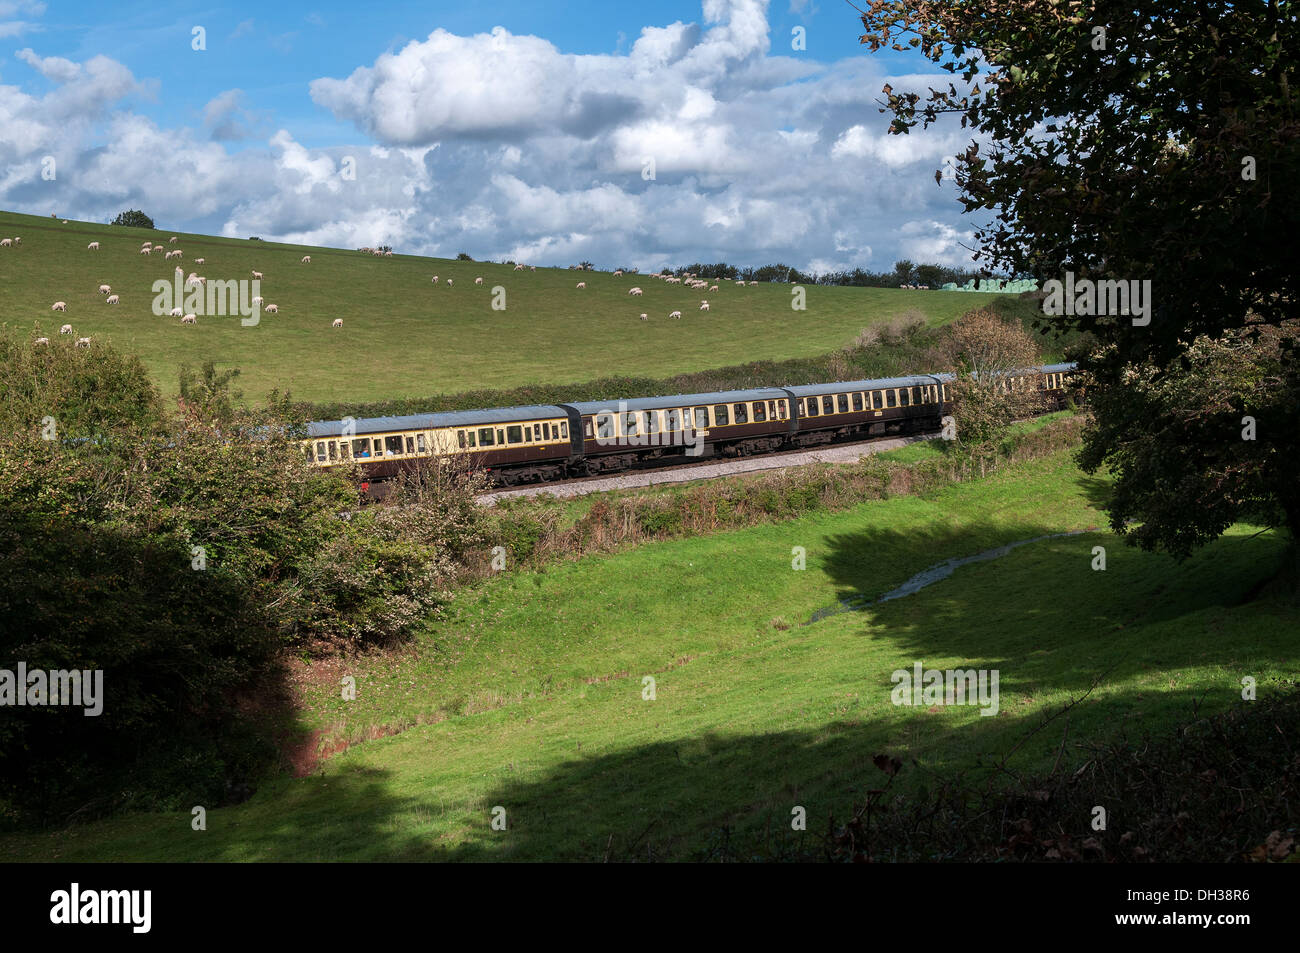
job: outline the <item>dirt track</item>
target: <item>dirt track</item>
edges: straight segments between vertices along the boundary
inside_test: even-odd
[[[632,471],[609,476],[596,476],[561,482],[498,490],[477,497],[479,502],[490,505],[500,498],[546,494],[566,498],[604,491],[641,488],[802,466],[814,463],[854,463],[862,457],[898,448],[920,440],[935,439],[938,433],[917,436],[880,439],[809,450],[794,450],[748,458],[729,460],[720,459],[656,470]]]

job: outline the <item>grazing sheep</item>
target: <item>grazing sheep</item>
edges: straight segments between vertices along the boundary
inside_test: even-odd
[[[340,318],[336,318],[332,323],[332,328],[341,328],[343,325],[343,320]]]
[[[709,292],[711,293],[719,291],[719,286],[715,284],[709,287]]]
[[[98,289],[99,293],[103,294],[107,294],[111,292],[111,287],[106,284],[101,284]]]
[[[751,280],[749,283],[750,286],[755,286],[759,284],[758,280]]]
[[[252,271],[251,274],[254,279],[261,280],[263,277],[263,273],[256,271]]]
[[[515,264],[513,271],[519,271],[524,270],[525,265],[521,264]]]
[[[62,224],[67,224],[69,223],[68,220],[62,220]]]
[[[447,286],[451,288],[454,284],[454,279],[450,278],[447,281]]]
[[[12,240],[8,238],[0,239],[0,247],[8,247],[12,245]]]
[[[475,278],[475,284],[478,285],[482,285],[483,283],[483,278],[480,276]]]
[[[642,321],[648,321],[648,315],[645,313],[641,313],[638,318]]]
[[[439,277],[440,276],[436,275],[432,277],[432,283],[436,285],[439,281]]]
[[[61,311],[66,312],[66,302],[60,301],[56,301],[52,306],[52,311]]]
[[[90,250],[100,250],[100,244],[97,240],[88,244],[87,249]]]
[[[580,282],[575,286],[579,289],[584,289],[587,287],[586,286],[585,282]]]
[[[153,247],[153,251],[162,251],[164,250],[163,246],[159,244],[155,244]]]
[[[392,257],[393,253],[391,251],[387,251],[383,253],[384,257]]]
[[[255,305],[261,305],[263,301],[263,297],[259,295],[252,298],[251,303]]]
[[[301,259],[301,263],[310,263],[311,259],[310,255],[304,255]]]
[[[182,308],[176,307],[169,312],[169,316],[176,317],[182,317]]]
[[[140,250],[140,254],[145,255],[151,255],[152,251],[152,247],[142,247]]]
[[[614,277],[619,277],[623,275],[623,271],[621,270],[616,270],[612,273]]]
[[[114,305],[119,303],[119,296],[116,294],[112,294],[105,299],[107,304]]]
[[[205,258],[196,258],[194,263],[201,265],[205,263]]]
[[[536,267],[537,266],[530,266],[530,270],[534,272],[537,270]]]
[[[70,335],[73,333],[73,329],[72,325],[68,324],[63,324],[60,329],[60,334],[63,335],[63,334]]]
[[[187,314],[182,317],[181,322],[183,324],[196,324],[196,314]]]
[[[710,311],[709,301],[702,301],[699,310],[704,311]]]
[[[13,240],[14,244],[17,245],[21,244],[21,237],[17,236],[15,236]]]
[[[91,340],[90,337],[82,337],[77,339],[76,343],[76,347],[85,347],[89,348],[91,344]]]
[[[278,306],[275,304],[268,304],[264,306],[263,310],[269,313],[278,313]]]
[[[644,293],[640,287],[634,287],[629,290],[629,295],[634,296],[640,296]]]
[[[50,342],[48,337],[40,337],[34,340],[34,345],[46,345]]]
[[[674,311],[669,314],[669,318],[680,319],[682,315],[680,311]]]
[[[171,236],[168,242],[173,244],[177,242],[179,237],[175,236]]]

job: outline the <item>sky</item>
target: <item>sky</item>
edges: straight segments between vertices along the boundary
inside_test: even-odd
[[[845,0],[668,0],[654,4],[534,1],[222,4],[178,2],[61,3],[50,0],[0,0],[0,209],[108,222],[122,209],[142,208],[161,228],[351,248],[387,244],[400,253],[566,265],[582,261],[646,271],[698,262],[755,266],[777,262],[820,273],[857,267],[887,271],[898,258],[970,267],[974,223],[960,212],[954,182],[934,176],[970,139],[954,122],[891,137],[878,103],[884,83],[919,92],[950,79],[916,53],[870,52],[858,43],[862,23]]]

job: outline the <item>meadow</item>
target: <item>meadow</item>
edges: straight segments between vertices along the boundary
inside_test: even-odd
[[[321,763],[309,776],[267,782],[247,803],[208,811],[206,831],[193,831],[189,812],[138,814],[42,834],[0,837],[3,859],[122,860],[596,860],[694,857],[728,832],[814,836],[877,785],[872,756],[884,752],[911,763],[911,790],[933,773],[988,771],[1048,714],[1091,691],[1071,714],[1064,739],[1059,726],[1030,737],[1007,762],[1020,771],[1050,768],[1058,757],[1067,770],[1085,756],[1080,742],[1126,733],[1167,731],[1194,712],[1216,711],[1240,698],[1242,676],[1255,676],[1262,696],[1296,678],[1295,603],[1255,591],[1275,570],[1286,540],[1239,526],[1185,564],[1129,548],[1103,528],[1104,483],[1079,472],[1066,451],[926,495],[867,502],[855,509],[505,573],[457,594],[449,610],[400,651],[304,667],[300,678],[300,730],[333,747],[360,741]],[[995,669],[1001,674],[999,713],[989,718],[973,707],[912,707],[890,703],[891,673],[920,661],[927,668]],[[934,562],[1063,531],[1080,535],[1037,541],[959,570],[929,588],[861,611],[826,614],[843,600],[875,599]],[[789,834],[791,810],[803,807],[809,834]],[[357,698],[340,698],[340,678],[356,677]],[[1094,546],[1106,547],[1106,571],[1093,570]],[[491,829],[492,809],[505,808],[506,830]],[[806,549],[806,569],[792,568],[793,547]],[[654,678],[654,699],[645,698],[647,676]]]
[[[181,364],[241,368],[237,385],[249,400],[260,401],[275,387],[305,401],[360,402],[546,383],[580,382],[616,375],[662,377],[753,361],[811,357],[848,344],[865,327],[915,313],[932,325],[944,323],[978,304],[984,296],[955,292],[809,286],[804,311],[792,310],[792,287],[781,283],[742,287],[723,281],[717,293],[702,293],[647,277],[549,268],[517,272],[509,265],[406,256],[378,258],[355,251],[120,227],[0,212],[0,237],[21,236],[20,246],[0,248],[0,321],[25,333],[55,334],[64,322],[72,324],[78,336],[96,336],[139,355],[165,394],[175,394]],[[263,314],[257,327],[242,327],[237,317],[200,317],[193,327],[152,313],[153,281],[172,278],[176,261],[138,254],[144,238],[183,251],[182,267],[211,279],[249,279],[253,270],[262,272],[261,296],[280,307],[278,314]],[[122,303],[110,307],[96,289],[108,283]],[[505,310],[492,310],[493,287],[505,288]],[[67,314],[50,312],[55,300],[67,301]],[[633,285],[644,288],[641,298],[627,295]],[[701,299],[710,300],[710,312],[698,311]],[[86,250],[92,240],[102,243],[99,252]],[[673,309],[683,312],[682,320],[667,319]]]

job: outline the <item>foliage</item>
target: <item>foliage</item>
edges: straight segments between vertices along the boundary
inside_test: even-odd
[[[139,228],[154,229],[155,227],[153,220],[140,210],[128,210],[119,213],[110,225]]]

